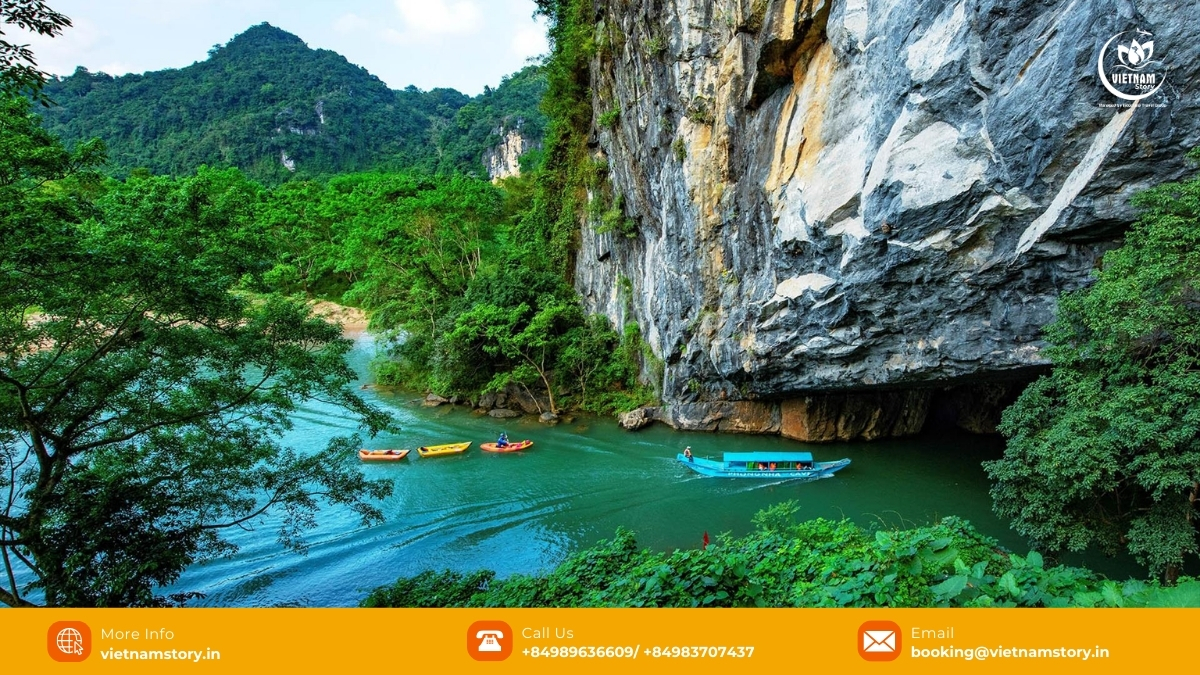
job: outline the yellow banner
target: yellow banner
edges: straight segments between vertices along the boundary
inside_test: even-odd
[[[1200,610],[1176,609],[1089,610],[1085,609],[894,610],[738,609],[694,610],[658,609],[463,610],[269,609],[93,610],[42,609],[0,611],[0,625],[7,673],[71,672],[287,672],[410,672],[413,668],[438,667],[444,672],[512,673],[641,672],[798,673],[833,667],[837,672],[1010,673],[1015,671],[1064,673],[1143,672],[1191,666],[1195,661],[1191,638]]]

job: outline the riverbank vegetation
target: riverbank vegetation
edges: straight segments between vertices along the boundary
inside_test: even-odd
[[[848,521],[813,520],[795,523],[795,503],[786,502],[761,512],[753,519],[757,529],[745,537],[720,536],[703,548],[661,552],[638,548],[633,532],[621,529],[614,538],[575,554],[549,572],[498,579],[488,570],[471,573],[429,571],[374,590],[360,603],[365,607],[1017,607],[1119,607],[1200,605],[1200,582],[1191,581],[1166,589],[1153,582],[1107,580],[1083,568],[1048,565],[1036,551],[1024,556],[1011,553],[958,518],[949,517],[933,525],[906,530],[870,532]]]
[[[529,220],[539,218],[532,196],[543,173],[536,170],[531,177],[510,178],[501,186],[463,175],[433,176],[417,173],[375,173],[343,175],[324,183],[292,182],[266,192],[258,218],[278,243],[275,266],[263,277],[268,289],[345,301],[372,313],[372,326],[390,345],[388,358],[376,363],[375,374],[380,383],[470,398],[514,384],[543,391],[553,412],[568,405],[603,413],[651,402],[653,394],[637,381],[643,352],[639,333],[632,327],[620,335],[605,317],[588,317],[565,274],[564,260],[555,258],[546,241],[530,231]]]

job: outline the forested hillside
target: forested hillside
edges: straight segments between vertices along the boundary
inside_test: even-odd
[[[184,175],[201,165],[239,168],[255,179],[278,183],[293,176],[312,177],[366,169],[415,168],[433,172],[483,173],[482,153],[499,142],[501,131],[519,126],[527,138],[539,138],[544,124],[538,105],[545,87],[539,67],[529,67],[474,99],[452,89],[421,90],[411,87],[396,92],[374,76],[332,51],[311,49],[298,37],[265,23],[248,29],[225,45],[213,47],[207,60],[179,69],[113,77],[80,69],[68,77],[50,81],[44,91],[57,105],[43,111],[47,128],[70,145],[92,138],[102,138],[109,148],[109,172],[120,177],[142,168],[156,174]]]

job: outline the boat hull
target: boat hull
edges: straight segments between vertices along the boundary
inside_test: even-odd
[[[706,477],[768,479],[778,480],[795,479],[818,479],[832,477],[835,472],[849,465],[851,460],[845,459],[829,462],[815,462],[812,469],[767,470],[749,469],[729,469],[721,462],[695,457],[689,458],[679,453],[677,457],[679,462],[696,472]]]
[[[499,453],[504,453],[520,451],[532,446],[534,444],[530,439],[518,442],[510,443],[503,448],[498,447],[496,443],[484,443],[480,445],[480,449],[486,452]]]
[[[448,444],[441,445],[420,447],[417,451],[419,456],[423,458],[454,454],[459,454],[467,450],[471,442]]]
[[[410,450],[406,449],[400,450],[369,450],[363,449],[358,452],[359,459],[363,461],[378,462],[391,462],[403,460],[408,456]]]

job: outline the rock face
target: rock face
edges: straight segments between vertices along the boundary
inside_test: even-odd
[[[450,403],[450,400],[433,393],[429,393],[424,399],[423,404],[426,407],[435,407]]]
[[[477,410],[496,412],[501,411],[503,415],[492,415],[506,417],[516,417],[522,414],[533,414],[542,415],[550,411],[549,399],[544,390],[531,390],[524,386],[514,383],[509,383],[502,391],[483,394],[475,405]]]
[[[660,408],[647,408],[647,413],[651,418],[679,429],[703,431],[719,431],[735,433],[755,433],[768,434],[779,433],[781,426],[779,404],[751,401],[726,401],[720,402],[676,403]]]
[[[1086,285],[1091,271],[1136,215],[1128,197],[1151,184],[1187,174],[1183,153],[1200,142],[1200,15],[1162,3],[1097,0],[597,0],[596,56],[590,67],[595,115],[618,107],[619,123],[594,127],[593,147],[638,231],[634,239],[584,226],[575,282],[590,310],[609,315],[617,326],[634,319],[656,355],[664,360],[662,387],[669,422],[719,428],[735,401],[779,407],[784,435],[816,439],[902,435],[920,427],[930,396],[907,391],[1030,374],[1045,366],[1039,329],[1053,318],[1058,294]],[[1155,55],[1170,67],[1167,86],[1132,108],[1107,92],[1097,77],[1097,55],[1111,36],[1136,27],[1154,33]],[[764,413],[747,427],[775,429]],[[988,413],[979,410],[974,424],[986,428]]]
[[[954,387],[942,392],[936,393],[931,403],[931,414],[941,414],[952,418],[958,427],[976,434],[996,434],[1001,412],[1015,401],[1023,389],[1022,383],[1006,382],[995,382],[967,387]]]
[[[928,409],[929,391],[911,390],[897,394],[893,392],[876,392],[868,394],[855,394],[810,396],[786,401],[781,405],[782,421],[781,434],[786,437],[809,442],[845,441],[858,439],[871,440],[886,437],[897,437],[915,434],[923,427]]]
[[[632,411],[621,413],[618,417],[618,422],[621,427],[627,430],[632,431],[643,428],[653,423],[655,419],[650,410],[645,408],[639,408]]]
[[[510,177],[520,175],[520,169],[519,158],[526,152],[541,145],[531,141],[524,136],[519,126],[515,128],[497,130],[502,139],[501,143],[484,153],[483,162],[487,168],[490,179],[494,182]]]

